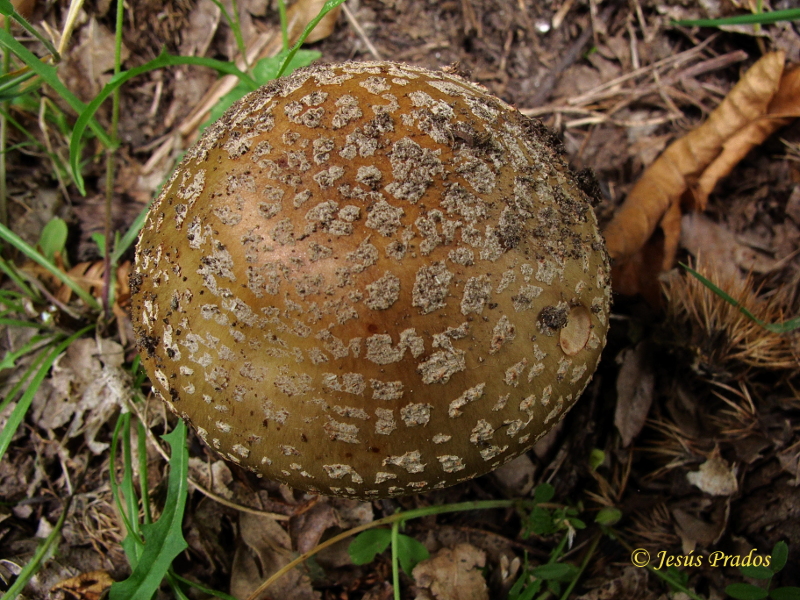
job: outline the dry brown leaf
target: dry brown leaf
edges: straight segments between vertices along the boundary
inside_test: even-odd
[[[698,471],[690,471],[686,476],[689,483],[697,487],[702,491],[708,494],[716,496],[729,496],[737,492],[738,488],[736,473],[736,466],[730,466],[720,455],[716,450],[700,467]]]
[[[181,30],[181,36],[180,55],[185,56],[204,56],[210,45],[217,32],[222,16],[222,12],[219,6],[212,0],[201,0],[190,13],[188,25]]]
[[[300,0],[287,9],[287,28],[289,32],[290,43],[293,44],[308,23],[315,18],[323,7],[326,0]],[[311,43],[322,40],[327,37],[333,32],[341,7],[338,6],[326,14],[307,38],[305,43]]]
[[[290,520],[290,532],[297,551],[303,553],[310,551],[319,543],[324,533],[329,529],[340,525],[335,509],[323,498],[308,510]]]
[[[497,481],[502,490],[510,497],[525,497],[532,489],[535,482],[536,466],[527,454],[522,454],[510,462],[503,465],[493,472],[493,476]]]
[[[606,229],[605,236],[610,255],[616,259],[626,259],[638,251],[649,238],[670,206],[679,200],[687,188],[688,179],[699,177],[704,169],[716,158],[726,140],[745,125],[764,114],[778,87],[785,57],[781,51],[763,56],[745,75],[703,124],[671,144],[657,160],[646,170]]]
[[[655,379],[650,355],[647,346],[644,342],[640,342],[637,346],[623,351],[617,358],[621,365],[616,384],[618,399],[614,419],[615,425],[620,433],[623,447],[628,447],[644,426],[652,403],[655,386]]]
[[[238,598],[248,598],[264,580],[289,563],[293,557],[290,537],[278,523],[270,517],[253,515],[249,513],[240,513],[239,524],[241,543],[237,544],[231,571],[230,594]],[[295,600],[319,600],[321,594],[313,590],[309,577],[298,567],[289,572],[261,594],[258,598],[285,598]]]
[[[615,261],[614,285],[618,292],[629,294],[647,291],[658,272],[672,266],[680,235],[681,201],[686,193],[699,179],[707,167],[720,155],[726,142],[739,131],[764,115],[777,93],[782,80],[784,52],[775,52],[766,55],[754,64],[703,124],[671,144],[643,174],[604,232],[609,253]],[[642,252],[648,259],[638,258],[639,269],[626,268],[625,263],[629,261],[638,262],[633,258]],[[662,239],[652,238],[657,229],[661,231]],[[661,263],[656,265],[652,259],[660,256]],[[794,79],[787,82],[794,87]],[[646,248],[649,241],[651,248]]]
[[[80,98],[86,102],[91,101],[111,78],[115,63],[114,52],[109,52],[109,48],[114,48],[115,35],[92,16],[85,25],[80,28],[77,44],[68,51],[63,57],[63,62],[59,71],[68,87]],[[121,57],[123,62],[127,60],[130,53],[124,43],[121,47]]]
[[[688,554],[696,549],[698,545],[702,548],[715,544],[725,530],[727,519],[725,504],[720,504],[715,506],[713,511],[710,511],[710,522],[687,510],[675,507],[672,511],[675,522],[675,531],[681,539],[683,551]]]
[[[413,576],[418,588],[418,593],[415,600],[488,600],[488,589],[484,578],[480,570],[485,564],[486,556],[484,552],[469,544],[459,544],[453,549],[443,548],[430,558],[419,563],[413,570]]]
[[[62,592],[65,598],[72,600],[100,600],[114,582],[107,571],[100,570],[84,573],[60,582],[51,589],[51,593]]]
[[[684,215],[681,222],[681,246],[694,256],[702,258],[704,264],[713,269],[721,280],[744,280],[744,272],[763,273],[773,271],[781,262],[743,243],[728,229],[701,213],[690,212]]]
[[[106,452],[109,444],[95,439],[101,429],[108,421],[116,410],[125,405],[132,395],[130,375],[123,367],[124,350],[121,345],[110,339],[84,338],[74,341],[55,362],[43,392],[34,396],[32,407],[32,418],[42,430],[50,430],[69,425],[64,438],[68,440],[82,435],[91,451],[96,455]]]
[[[728,175],[732,170],[747,154],[750,150],[764,142],[769,136],[780,128],[788,124],[795,118],[800,116],[800,68],[795,68],[782,76],[779,88],[769,105],[766,114],[750,123],[731,136],[723,145],[722,151],[705,170],[692,189],[694,206],[698,210],[705,210],[708,197],[720,179]]]

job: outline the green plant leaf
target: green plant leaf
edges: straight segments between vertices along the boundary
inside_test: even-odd
[[[98,232],[93,232],[90,237],[94,241],[98,248],[98,251],[101,256],[105,256],[105,235]]]
[[[14,38],[11,34],[0,28],[0,43],[16,55],[40,77],[57,92],[60,97],[64,100],[78,113],[82,112],[86,105],[65,86],[58,77],[56,67],[43,61]],[[112,140],[96,120],[91,119],[88,125],[106,147],[113,147]]]
[[[508,600],[530,600],[540,590],[543,580],[539,579],[532,580],[532,574],[531,569],[527,562],[527,555],[526,555],[524,569],[508,593]]]
[[[770,24],[775,22],[796,20],[800,19],[800,8],[779,10],[765,13],[748,14],[731,17],[716,19],[680,20],[672,22],[673,24],[683,26],[716,27],[727,25]]]
[[[622,517],[622,513],[619,509],[611,507],[605,507],[599,511],[594,521],[600,525],[611,526],[617,523]]]
[[[301,46],[309,35],[324,17],[325,15],[336,7],[342,4],[346,0],[327,0],[316,16],[309,22],[293,47],[286,53],[282,63],[277,73],[277,77],[281,76],[286,72],[288,67],[293,60],[296,53],[298,53]]]
[[[800,587],[788,586],[777,588],[770,592],[770,597],[774,600],[800,600]]]
[[[535,489],[533,499],[535,503],[540,504],[538,503],[548,502],[554,497],[555,493],[555,488],[551,484],[547,483],[542,483]]]
[[[383,528],[365,530],[353,539],[348,548],[348,552],[353,563],[357,565],[362,565],[370,563],[374,560],[376,555],[386,550],[390,544],[391,538],[391,530]]]
[[[73,178],[80,192],[85,195],[85,185],[79,169],[81,141],[87,125],[91,125],[95,113],[106,99],[118,88],[132,78],[144,73],[169,66],[182,65],[198,65],[208,67],[223,73],[235,75],[243,81],[249,82],[252,90],[257,87],[254,80],[230,63],[203,57],[175,56],[163,51],[158,57],[140,66],[115,74],[94,99],[87,105],[82,107],[78,118],[73,128],[73,132],[70,144],[70,165],[73,172]],[[114,145],[109,141],[105,146],[111,149]]]
[[[429,558],[429,553],[425,546],[415,539],[401,533],[398,537],[398,556],[402,569],[407,575],[411,576],[413,568],[420,562]]]
[[[775,573],[780,572],[786,565],[788,558],[788,545],[783,541],[778,541],[772,549],[770,569]]]
[[[31,367],[36,369],[36,373],[25,387],[25,391],[8,417],[5,424],[0,432],[0,460],[3,457],[10,444],[13,437],[25,417],[35,395],[57,357],[63,352],[76,340],[93,329],[94,325],[83,328],[51,349],[49,353],[45,355],[44,350],[34,361]],[[4,408],[7,402],[11,400],[12,394],[16,394],[20,389],[16,385],[3,401],[1,407]]]
[[[768,597],[768,593],[765,589],[746,583],[737,583],[726,586],[725,593],[738,600],[761,600]]]
[[[605,452],[597,448],[591,449],[589,460],[590,468],[595,471],[602,465],[605,460]]]
[[[753,578],[755,579],[768,580],[772,578],[774,574],[770,568],[762,566],[741,566],[739,569],[743,576]]]
[[[552,515],[550,511],[539,506],[537,506],[532,509],[528,519],[528,528],[536,534],[541,536],[553,533],[556,529]]]
[[[188,490],[188,452],[186,446],[186,424],[180,419],[175,429],[163,437],[171,446],[170,469],[165,507],[159,519],[155,523],[142,525],[141,529],[145,542],[143,551],[133,572],[129,578],[111,585],[110,600],[150,600],[162,581],[175,557],[188,547],[182,532],[182,522]]]
[[[210,111],[209,117],[201,127],[201,131],[214,122],[234,103],[252,90],[246,84],[240,83],[218,101]],[[275,79],[284,57],[283,53],[276,56],[261,59],[253,68],[253,77],[259,86]],[[307,66],[322,56],[319,51],[299,50],[287,66],[286,75],[301,67]]]
[[[674,566],[668,566],[667,570],[668,574],[672,577],[674,582],[684,587],[688,585],[689,577],[688,572],[681,570]],[[679,590],[673,586],[673,582],[669,582],[674,592]]]
[[[569,517],[568,522],[576,529],[584,529],[586,528],[586,524],[580,519],[576,517]]]
[[[56,253],[63,253],[66,243],[68,232],[68,228],[66,222],[60,218],[52,218],[44,227],[40,235],[39,244],[43,254],[48,260],[53,261]]]
[[[551,579],[559,579],[568,575],[571,571],[570,565],[562,563],[552,563],[539,566],[532,569],[532,573],[535,577],[546,580]]]

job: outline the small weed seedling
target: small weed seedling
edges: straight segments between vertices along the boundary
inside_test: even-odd
[[[786,566],[788,558],[788,545],[780,540],[773,548],[768,565],[748,566],[738,567],[743,576],[764,581],[766,587],[761,587],[748,583],[737,583],[726,586],[725,593],[737,600],[760,600],[768,598],[772,600],[800,600],[800,588],[788,586],[780,587],[769,590],[772,578]]]

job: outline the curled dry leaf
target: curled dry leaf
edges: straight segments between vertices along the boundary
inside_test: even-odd
[[[618,361],[621,365],[616,384],[618,399],[614,419],[616,427],[620,433],[623,447],[628,447],[644,426],[651,406],[655,389],[655,376],[652,366],[653,362],[646,342],[641,342],[633,348],[623,350],[618,357]]]
[[[743,133],[759,122],[759,130],[765,130],[765,123],[775,123],[779,118],[764,118],[770,112],[783,118],[797,98],[798,76],[791,72],[784,77],[784,52],[773,52],[757,61],[703,124],[671,144],[644,173],[604,231],[609,255],[615,260],[614,283],[616,291],[626,294],[642,293],[652,300],[657,292],[655,277],[659,272],[672,266],[680,235],[681,204],[702,206],[701,202],[684,201],[690,191],[711,189],[718,178],[729,171],[746,141],[756,139],[752,133]],[[713,171],[703,177],[710,164]]]
[[[488,589],[480,569],[485,565],[486,557],[484,552],[469,544],[460,544],[451,549],[443,548],[430,558],[419,563],[413,570],[413,576],[419,590],[415,600],[488,600]]]
[[[327,0],[299,0],[290,7],[287,11],[287,28],[290,33],[290,37],[294,38],[293,44],[307,24],[313,20],[319,13]],[[341,7],[338,6],[325,15],[319,23],[306,39],[306,43],[311,43],[322,40],[327,37],[333,32]]]
[[[100,430],[120,406],[124,406],[131,396],[131,375],[123,368],[124,352],[121,345],[110,339],[85,338],[74,341],[56,361],[43,392],[34,396],[32,417],[35,423],[44,430],[51,430],[69,425],[64,439],[72,439],[82,435],[91,451],[96,455],[104,453],[110,444],[95,440]]]
[[[102,260],[82,262],[68,268],[58,253],[55,258],[55,264],[61,271],[65,273],[82,289],[101,302],[104,285],[104,264]],[[74,296],[74,292],[51,273],[36,263],[29,261],[22,266],[21,270],[45,284],[48,289],[52,291],[55,299],[64,304],[69,304]],[[115,275],[116,283],[116,305],[113,311],[119,316],[128,314],[126,308],[130,299],[129,277],[132,265],[130,261],[126,261],[117,267]]]
[[[99,600],[105,596],[106,592],[114,582],[108,572],[103,570],[86,572],[60,582],[51,589],[51,593],[61,592],[66,595],[63,597],[77,600]]]
[[[672,509],[675,531],[681,540],[683,552],[687,554],[696,550],[698,546],[702,548],[716,544],[725,531],[728,519],[728,512],[725,502],[718,502],[707,508],[704,515],[698,515],[696,507],[687,506],[686,509],[678,507]]]
[[[728,175],[732,170],[747,154],[750,150],[764,142],[772,133],[791,122],[793,118],[800,117],[800,67],[791,70],[782,76],[778,90],[770,102],[766,114],[756,119],[742,128],[724,142],[720,153],[705,170],[692,189],[694,206],[698,210],[705,210],[708,197],[720,179]]]
[[[276,521],[266,516],[258,516],[247,513],[240,513],[239,526],[241,541],[237,546],[233,561],[231,576],[230,593],[237,598],[247,598],[256,590],[260,583],[289,563],[293,557],[290,537]],[[294,600],[317,600],[322,596],[313,589],[309,578],[299,566],[278,580],[259,598],[263,600],[270,598],[290,598]]]
[[[718,452],[714,452],[700,467],[699,470],[687,473],[687,479],[689,483],[697,487],[702,491],[708,494],[716,496],[728,496],[734,494],[738,489],[735,466],[731,466],[720,456]]]

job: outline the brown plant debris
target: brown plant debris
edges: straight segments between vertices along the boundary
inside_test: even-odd
[[[680,216],[685,207],[704,208],[708,194],[719,179],[729,172],[747,151],[794,116],[800,114],[800,95],[796,93],[799,78],[796,70],[784,75],[784,53],[779,51],[765,55],[748,71],[704,123],[669,145],[657,160],[646,170],[604,231],[610,256],[615,260],[614,283],[616,291],[628,295],[652,292],[654,279],[659,271],[671,268],[680,240]]]

